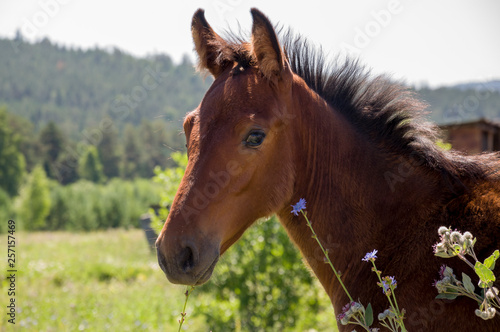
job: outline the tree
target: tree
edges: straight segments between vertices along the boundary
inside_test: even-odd
[[[148,121],[142,121],[139,131],[142,145],[144,153],[141,157],[141,167],[140,172],[143,177],[150,177],[154,175],[153,171],[156,166],[165,167],[167,163],[167,158],[166,151],[168,151],[164,137],[164,128],[163,124],[155,125]]]
[[[19,136],[9,128],[7,121],[7,112],[5,108],[0,108],[0,187],[6,191],[11,196],[16,195],[25,170],[25,161],[24,157],[19,150]]]
[[[119,147],[117,141],[117,135],[116,131],[110,128],[110,129],[103,131],[103,136],[98,148],[99,157],[102,163],[103,167],[103,171],[104,175],[108,178],[118,177],[120,172],[119,168],[120,164],[120,160]]]
[[[56,161],[64,146],[65,140],[62,133],[58,127],[54,122],[50,122],[40,131],[40,140],[44,154],[47,156],[47,160],[52,163]]]
[[[57,171],[57,178],[60,183],[64,185],[69,184],[75,182],[79,179],[78,170],[78,160],[77,156],[73,155],[69,153],[64,153],[59,157],[58,161],[55,166],[55,168]]]
[[[42,130],[40,133],[40,142],[42,146],[43,162],[43,166],[47,175],[51,178],[58,179],[59,181],[59,176],[54,168],[57,161],[63,150],[65,144],[65,139],[62,133],[58,127],[54,122],[49,122]]]
[[[122,177],[127,179],[131,179],[138,175],[139,164],[140,160],[140,154],[137,141],[137,136],[135,131],[133,127],[129,124],[125,127],[124,138],[125,142],[124,145],[124,151],[122,163]]]
[[[17,213],[21,222],[27,230],[40,230],[45,228],[46,224],[46,219],[49,214],[51,205],[49,182],[42,166],[38,165],[33,170],[24,186],[21,189],[20,195],[16,203]]]
[[[19,152],[24,156],[26,164],[26,171],[31,172],[36,165],[40,163],[41,153],[41,148],[38,136],[35,132],[34,125],[29,119],[19,116],[10,112],[7,112],[7,121],[9,129],[15,134],[18,141]]]
[[[103,167],[99,158],[98,152],[95,146],[89,145],[86,151],[82,155],[79,161],[78,172],[81,178],[97,183],[104,181]]]

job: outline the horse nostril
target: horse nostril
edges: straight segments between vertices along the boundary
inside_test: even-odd
[[[186,246],[181,250],[180,255],[180,266],[184,272],[188,272],[193,269],[196,263],[195,264],[197,253],[196,248],[190,243],[191,244],[186,244]]]

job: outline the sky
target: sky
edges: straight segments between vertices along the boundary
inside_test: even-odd
[[[145,0],[140,1],[96,0],[0,0],[0,37],[13,37],[18,28],[29,41],[36,41],[46,37],[59,44],[73,47],[92,48],[96,46],[106,48],[116,47],[135,56],[144,56],[161,53],[169,54],[177,63],[186,54],[195,60],[190,30],[191,17],[198,8],[204,8],[207,20],[220,35],[229,28],[248,32],[251,28],[250,8],[256,7],[266,14],[274,24],[279,24],[305,36],[316,45],[320,45],[331,58],[338,54],[357,57],[375,73],[386,73],[397,79],[416,86],[427,85],[433,87],[468,82],[483,82],[500,78],[500,1],[496,0],[374,0],[328,1],[310,0],[304,1],[252,0],[195,0],[173,1]]]

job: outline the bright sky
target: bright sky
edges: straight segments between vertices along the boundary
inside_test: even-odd
[[[137,56],[159,53],[168,53],[178,62],[185,53],[194,59],[190,29],[191,17],[197,8],[205,8],[208,22],[219,32],[229,27],[238,30],[238,23],[247,32],[251,27],[250,7],[257,7],[267,15],[273,22],[292,27],[332,55],[349,50],[377,73],[388,73],[411,84],[428,83],[431,87],[473,81],[479,82],[500,78],[500,0],[405,0],[302,1],[252,0],[198,0],[176,1],[145,0],[141,1],[97,0],[1,0],[0,5],[0,36],[13,37],[18,27],[29,41],[47,37],[60,44],[82,47],[116,47]]]

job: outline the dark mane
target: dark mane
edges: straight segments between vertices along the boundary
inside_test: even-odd
[[[355,128],[396,160],[398,156],[410,157],[420,164],[441,172],[446,181],[456,187],[463,187],[463,180],[476,180],[483,179],[494,173],[498,173],[498,166],[493,165],[499,159],[490,155],[466,156],[454,151],[444,151],[436,145],[440,134],[439,128],[424,118],[427,105],[416,97],[414,92],[401,84],[395,83],[384,75],[374,76],[355,59],[327,61],[321,50],[311,45],[305,38],[295,35],[289,30],[280,34],[280,41],[284,48],[285,54],[293,72],[302,78],[308,86],[351,122]],[[220,52],[225,61],[238,63],[240,67],[245,68],[256,63],[249,44],[243,41],[242,37],[229,32],[228,45]]]

